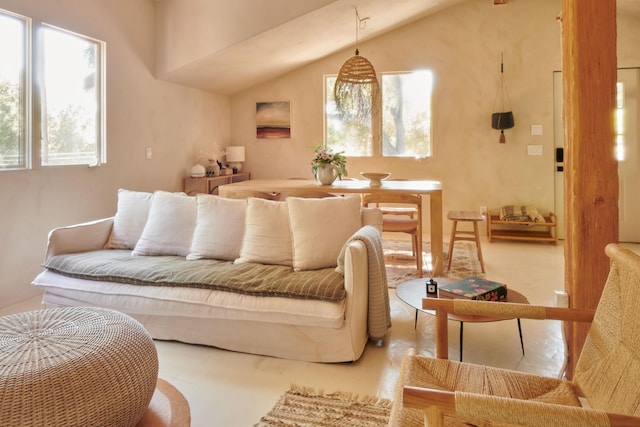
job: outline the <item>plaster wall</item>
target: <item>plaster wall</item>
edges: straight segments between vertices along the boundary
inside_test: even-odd
[[[433,100],[433,156],[426,159],[394,158],[348,158],[349,176],[359,178],[362,171],[391,172],[393,178],[434,179],[442,182],[444,212],[453,209],[478,209],[482,205],[494,210],[505,204],[531,204],[546,212],[554,210],[554,168],[553,71],[561,70],[561,25],[556,19],[562,8],[561,0],[520,1],[501,6],[486,2],[468,1],[359,45],[360,53],[372,62],[377,72],[404,71],[427,68],[436,73]],[[233,144],[246,146],[246,162],[244,168],[255,178],[311,177],[312,146],[321,145],[323,140],[323,75],[336,74],[340,67],[353,53],[352,48],[323,59],[303,68],[235,95],[231,99],[231,139]],[[291,101],[292,119],[292,138],[282,140],[257,140],[255,134],[255,102]],[[516,126],[505,131],[506,144],[498,144],[499,132],[489,126],[499,79],[501,52],[504,56],[504,70]],[[623,66],[639,66],[637,19],[622,16],[619,21],[619,63]],[[543,156],[531,156],[526,153],[529,145],[542,145]],[[531,135],[532,124],[543,125],[543,135]],[[428,209],[425,209],[425,222],[428,226]],[[450,226],[445,220],[445,235]]]
[[[154,2],[150,0],[62,0],[52,1],[30,0],[0,0],[1,8],[107,42],[107,164],[96,168],[80,167],[54,167],[29,170],[0,172],[0,306],[7,306],[35,295],[38,291],[29,284],[41,268],[48,232],[52,228],[110,216],[115,213],[118,188],[146,191],[161,190],[177,191],[182,189],[182,179],[201,150],[209,150],[214,143],[225,145],[229,142],[230,107],[227,97],[156,80],[153,75],[155,58],[154,47]],[[152,147],[152,160],[145,160],[145,147]]]
[[[466,2],[360,45],[360,53],[372,62],[378,72],[403,71],[427,68],[435,73],[433,101],[433,156],[425,159],[399,158],[348,158],[349,175],[358,178],[361,171],[387,171],[397,178],[432,179],[442,181],[444,209],[478,209],[482,204],[494,208],[510,203],[529,203],[545,211],[553,210],[553,126],[552,71],[560,67],[560,26],[555,20],[561,5],[559,0],[546,0],[533,2],[512,2],[505,6],[494,6],[489,2]],[[232,97],[231,102],[232,118],[231,125],[232,143],[247,146],[246,168],[256,178],[284,178],[292,176],[311,176],[310,165],[312,147],[323,142],[323,75],[336,73],[343,62],[354,53],[349,49],[285,76]],[[292,138],[288,140],[257,140],[255,136],[255,101],[291,100],[292,108]],[[507,144],[498,144],[499,132],[491,129],[490,122],[499,77],[501,52],[504,54],[505,76],[516,123],[515,128],[505,131]],[[543,156],[527,156],[528,144],[543,145]],[[530,124],[541,124],[544,128],[543,136],[531,136]]]

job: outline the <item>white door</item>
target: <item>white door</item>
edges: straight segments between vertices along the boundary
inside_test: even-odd
[[[620,188],[619,193],[619,241],[624,242],[640,242],[640,153],[638,140],[640,120],[638,120],[640,111],[640,68],[618,69],[618,96],[617,101],[619,110],[615,113],[622,117],[621,126],[616,130],[617,138],[618,171]],[[562,72],[554,72],[554,144],[557,152],[564,147],[564,133],[562,119]],[[557,155],[554,169],[555,181],[555,211],[558,217],[558,237],[564,239],[564,183],[563,164]]]

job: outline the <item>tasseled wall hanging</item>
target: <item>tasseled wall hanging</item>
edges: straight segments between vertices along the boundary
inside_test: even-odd
[[[512,112],[510,106],[506,84],[504,78],[504,67],[502,55],[501,54],[500,77],[498,89],[494,103],[494,111],[496,111],[496,104],[500,101],[500,109],[493,113],[491,122],[493,128],[501,131],[499,142],[504,144],[506,141],[504,133],[504,129],[509,129],[514,127],[514,117]]]

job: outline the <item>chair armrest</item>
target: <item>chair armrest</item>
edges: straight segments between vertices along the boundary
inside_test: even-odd
[[[442,310],[452,314],[482,315],[504,317],[520,318],[544,320],[557,320],[570,321],[591,322],[596,310],[586,309],[578,309],[503,302],[482,301],[458,299],[430,298],[423,298],[423,309],[435,310],[437,311]]]
[[[627,427],[640,425],[640,417],[636,417],[584,408],[502,397],[460,392],[453,392],[416,387],[406,386],[403,389],[403,406],[410,408],[424,410],[425,417],[429,416],[429,426],[443,426],[443,414],[476,421],[484,420],[493,422],[529,426],[552,425],[608,425],[620,427]]]
[[[113,217],[69,226],[55,228],[49,233],[45,261],[56,255],[102,249],[108,241],[111,231],[113,223]]]
[[[435,310],[436,330],[436,354],[438,358],[448,359],[448,314],[491,316],[510,318],[519,318],[591,322],[596,310],[540,306],[534,305],[503,302],[497,302],[455,299],[433,298],[424,298],[422,302],[423,309],[430,310]]]

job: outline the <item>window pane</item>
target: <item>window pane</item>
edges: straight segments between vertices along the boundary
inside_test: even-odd
[[[334,97],[334,85],[336,80],[336,76],[325,76],[325,136],[326,146],[331,148],[333,151],[342,152],[347,156],[372,156],[372,150],[371,125],[367,126],[354,122],[343,119],[336,108]]]
[[[18,17],[0,12],[0,151],[0,169],[26,168],[27,164],[27,112],[28,108],[26,59],[27,45],[27,21]]]
[[[42,27],[42,40],[43,44],[42,57],[43,86],[41,91],[42,103],[42,136],[41,157],[42,165],[98,164],[102,162],[101,151],[101,135],[102,131],[101,110],[102,103],[101,96],[101,43],[51,27]]]
[[[429,70],[409,73],[382,73],[382,130],[383,156],[427,157],[431,156],[431,110],[432,74]]]

